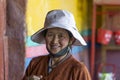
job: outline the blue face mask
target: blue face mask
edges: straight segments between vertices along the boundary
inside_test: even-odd
[[[64,55],[70,51],[70,47],[68,46],[66,47],[57,53],[55,54],[51,53],[48,49],[48,52],[50,52],[50,56],[55,58],[56,57],[60,57]]]

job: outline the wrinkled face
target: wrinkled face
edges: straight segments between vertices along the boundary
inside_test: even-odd
[[[55,54],[67,46],[69,46],[67,45],[73,41],[73,38],[70,38],[68,32],[66,30],[59,28],[50,28],[52,29],[48,29],[45,36],[46,46],[49,51],[54,54]]]

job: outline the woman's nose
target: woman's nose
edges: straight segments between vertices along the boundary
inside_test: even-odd
[[[54,43],[58,43],[59,39],[58,40],[58,36],[54,36],[52,42]]]

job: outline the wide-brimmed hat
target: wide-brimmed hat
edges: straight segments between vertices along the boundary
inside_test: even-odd
[[[72,15],[73,14],[65,10],[52,10],[48,12],[45,20],[44,27],[38,31],[34,34],[33,34],[31,38],[32,40],[32,41],[36,42],[40,44],[44,44],[45,42],[44,35],[44,31],[50,28],[57,28],[55,27],[61,28],[67,30],[72,33],[73,37],[76,39],[74,43],[72,44],[75,45],[87,45],[85,41],[80,34],[76,26],[75,19],[74,21],[74,16]]]

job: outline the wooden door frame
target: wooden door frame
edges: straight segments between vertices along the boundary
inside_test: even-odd
[[[25,11],[25,6],[23,6],[24,2],[25,4],[24,0],[18,0],[18,2],[14,2],[17,0],[0,0],[0,80],[16,80],[22,78],[22,77],[24,70],[23,71],[24,67],[24,57],[25,53],[24,38],[25,37],[23,33],[24,33],[25,29],[24,31],[25,27],[24,25],[25,23],[24,19]],[[16,10],[17,8],[20,13],[23,9],[23,14],[19,15],[16,14],[19,13],[14,11]],[[15,32],[20,35],[16,36],[14,34],[15,34]],[[15,64],[16,62],[20,62],[20,64]],[[15,19],[13,19],[13,17],[15,14]],[[12,24],[13,23],[16,22],[16,25]],[[22,21],[22,24],[20,24],[20,21]],[[19,17],[21,16],[22,16],[20,20]],[[20,29],[18,32],[17,29],[18,29],[20,28]],[[12,23],[11,24],[8,25],[8,23]],[[22,6],[23,8],[21,11]],[[18,68],[15,70],[13,69]],[[14,15],[11,14],[14,13]],[[11,33],[13,34],[9,34],[10,33]],[[20,10],[19,8],[20,6]],[[14,41],[14,45],[13,43]],[[23,4],[22,3],[23,1]],[[10,22],[11,21],[13,22]],[[11,26],[13,27],[10,27]],[[20,49],[17,49],[18,48]]]
[[[6,0],[0,0],[0,80],[5,80],[5,60],[4,47],[4,35],[6,24]]]

